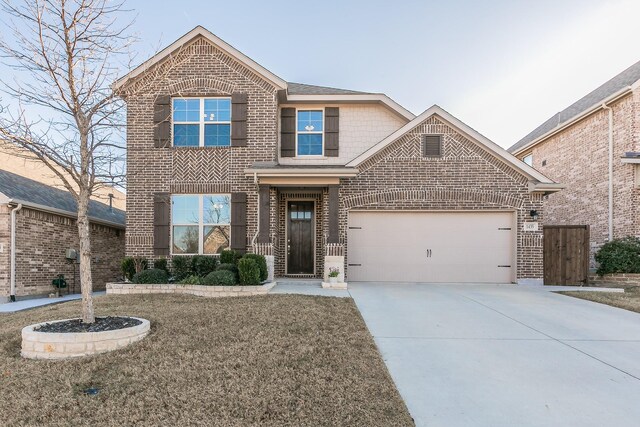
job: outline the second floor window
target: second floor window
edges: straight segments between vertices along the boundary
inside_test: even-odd
[[[199,147],[208,146],[231,146],[231,98],[172,98],[173,136],[173,145],[178,147],[183,146]]]
[[[324,114],[322,110],[297,110],[297,156],[321,156],[324,154],[323,143],[323,119]]]
[[[527,165],[532,166],[533,166],[533,158],[532,154],[529,154],[522,159]]]

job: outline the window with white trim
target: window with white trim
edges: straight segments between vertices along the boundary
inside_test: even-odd
[[[324,110],[297,110],[296,114],[296,156],[322,156],[324,153],[323,139],[324,125]]]
[[[527,156],[523,157],[522,161],[528,165],[531,166],[533,166],[533,158],[532,154],[528,154]]]
[[[186,146],[192,147],[217,146],[231,146],[231,98],[172,98],[173,145],[177,147]]]
[[[188,255],[201,254],[217,254],[229,247],[231,230],[230,221],[231,206],[229,194],[215,194],[211,195],[172,195],[172,206],[171,222],[172,228],[172,254]]]

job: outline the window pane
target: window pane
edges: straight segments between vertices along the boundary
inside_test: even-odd
[[[527,165],[532,166],[533,162],[533,159],[531,154],[523,158],[523,160]]]
[[[204,146],[230,146],[231,141],[230,136],[230,124],[206,124],[205,127]]]
[[[199,125],[193,124],[189,125],[181,124],[175,124],[174,127],[173,138],[173,142],[174,146],[199,146]]]
[[[204,99],[204,110],[205,122],[229,122],[231,119],[231,104],[230,99],[226,98],[214,98],[210,99]]]
[[[230,224],[230,197],[227,195],[205,195],[203,198],[203,224]]]
[[[322,134],[298,134],[298,155],[322,155],[323,148],[322,143]]]
[[[204,254],[217,254],[229,247],[230,237],[230,225],[224,225],[222,226],[203,226],[204,238]]]
[[[172,198],[172,224],[199,224],[199,197],[192,195],[174,195]]]
[[[173,118],[174,122],[179,121],[188,121],[197,122],[199,121],[200,107],[200,100],[196,98],[192,99],[173,99]]]
[[[323,132],[323,111],[298,111],[298,132]]]
[[[173,253],[178,254],[184,253],[187,254],[197,254],[199,250],[198,226],[173,226]]]

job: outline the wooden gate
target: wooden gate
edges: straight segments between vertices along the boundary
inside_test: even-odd
[[[583,285],[588,283],[589,259],[589,225],[544,225],[544,285]]]

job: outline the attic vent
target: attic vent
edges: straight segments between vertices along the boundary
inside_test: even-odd
[[[442,135],[423,135],[422,137],[423,155],[426,157],[442,157]]]

